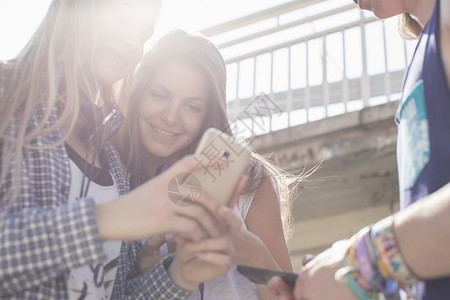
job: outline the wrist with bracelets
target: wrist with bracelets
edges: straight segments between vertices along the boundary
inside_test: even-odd
[[[388,217],[372,225],[365,227],[352,237],[349,247],[348,247],[342,262],[342,268],[335,273],[336,280],[346,282],[350,290],[357,298],[362,300],[373,299],[378,299],[381,293],[385,299],[391,299],[397,295],[400,288],[410,295],[410,287],[419,281],[406,264],[399,250],[394,230],[393,217]]]

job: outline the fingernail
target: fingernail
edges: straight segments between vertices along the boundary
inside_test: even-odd
[[[267,283],[268,283],[269,286],[274,284],[278,281],[282,279],[278,276],[273,276],[275,277],[270,278]]]
[[[228,214],[232,213],[232,211],[229,207],[225,206],[220,206],[220,210],[221,210],[223,214]]]
[[[302,263],[304,267],[307,263],[308,263],[313,259],[314,259],[315,256],[311,254],[306,254],[303,258]]]
[[[170,242],[173,241],[174,238],[173,233],[167,233],[165,236],[165,238],[166,242]]]

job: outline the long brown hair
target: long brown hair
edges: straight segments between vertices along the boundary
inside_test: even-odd
[[[150,179],[148,174],[145,179],[141,177],[144,172],[142,163],[145,151],[139,137],[138,130],[138,123],[139,105],[154,73],[162,65],[175,60],[188,64],[201,71],[209,81],[209,98],[206,116],[202,129],[192,143],[186,147],[184,153],[188,154],[193,153],[204,131],[208,128],[213,127],[233,136],[227,115],[226,94],[226,67],[222,56],[216,46],[208,39],[200,34],[191,34],[179,29],[171,31],[154,42],[133,76],[122,89],[122,93],[119,105],[126,112],[125,123],[116,141],[116,145],[129,170],[131,182],[134,186],[141,184],[143,180]],[[299,177],[283,171],[270,161],[256,153],[252,153],[251,163],[247,171],[250,180],[242,193],[254,193],[264,178],[274,178],[275,188],[281,202],[282,218],[286,237],[290,236],[291,228],[290,208],[291,194],[290,184],[299,181]]]

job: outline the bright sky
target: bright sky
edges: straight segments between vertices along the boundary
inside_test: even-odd
[[[288,1],[290,0],[178,0],[163,0],[163,8],[159,30],[164,31],[176,27],[180,27],[192,31],[200,30],[204,28],[236,18],[250,13],[268,8]],[[0,0],[0,39],[1,43],[0,52],[0,60],[13,58],[19,52],[29,39],[45,14],[51,0]]]
[[[343,52],[342,33],[331,34],[326,37],[327,49],[325,53],[322,48],[323,43],[320,37],[307,42],[292,46],[291,78],[290,86],[293,90],[305,87],[307,79],[310,86],[320,86],[323,80],[322,63],[325,54],[327,61],[327,72],[326,77],[328,82],[340,82],[344,75],[349,79],[361,77],[362,68],[361,63],[362,48],[360,28],[353,28],[345,31],[345,55]],[[196,31],[262,10],[288,2],[293,0],[163,0],[163,6],[158,27],[156,28],[157,34],[173,28],[181,28],[191,31]],[[273,92],[287,91],[288,85],[288,49],[280,49],[273,53],[274,65],[273,73],[270,71],[270,55],[260,55],[256,60],[250,59],[241,61],[238,68],[236,63],[228,64],[227,100],[248,98],[263,92],[270,93],[270,85]],[[0,60],[10,59],[16,56],[29,39],[45,14],[51,0],[0,0]],[[407,42],[407,55],[402,51],[403,43],[395,29],[395,23],[377,21],[366,26],[367,70],[369,75],[385,73],[386,68],[390,71],[402,70],[405,66],[405,56],[408,61],[414,48],[414,42]],[[286,30],[220,50],[226,59],[282,42],[305,36],[360,19],[360,11],[356,8],[353,10]],[[276,26],[277,22],[281,24],[309,16],[351,3],[351,0],[324,0],[310,7],[284,14],[277,20],[273,18],[254,25],[214,37],[212,41],[218,43],[255,31]],[[306,70],[305,65],[306,46],[308,47],[310,68]],[[312,107],[311,111],[318,108],[318,118],[324,115],[324,107]],[[386,66],[384,62],[384,46],[383,27],[386,35]],[[305,120],[303,110],[302,115],[293,117],[297,120]],[[361,109],[361,103],[357,103],[356,109]],[[343,56],[346,57],[345,68]],[[271,75],[274,82],[271,86]],[[387,97],[382,97],[384,102]]]

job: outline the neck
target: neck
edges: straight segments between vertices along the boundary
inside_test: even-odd
[[[155,177],[157,169],[161,166],[165,164],[173,164],[181,158],[182,156],[178,153],[173,154],[167,157],[162,157],[154,155],[149,153],[145,156],[144,161],[144,166],[146,174],[151,178]]]
[[[417,19],[422,26],[423,27],[425,27],[431,16],[436,2],[436,0],[405,0],[404,3],[405,12],[406,12],[412,15],[417,18]]]

